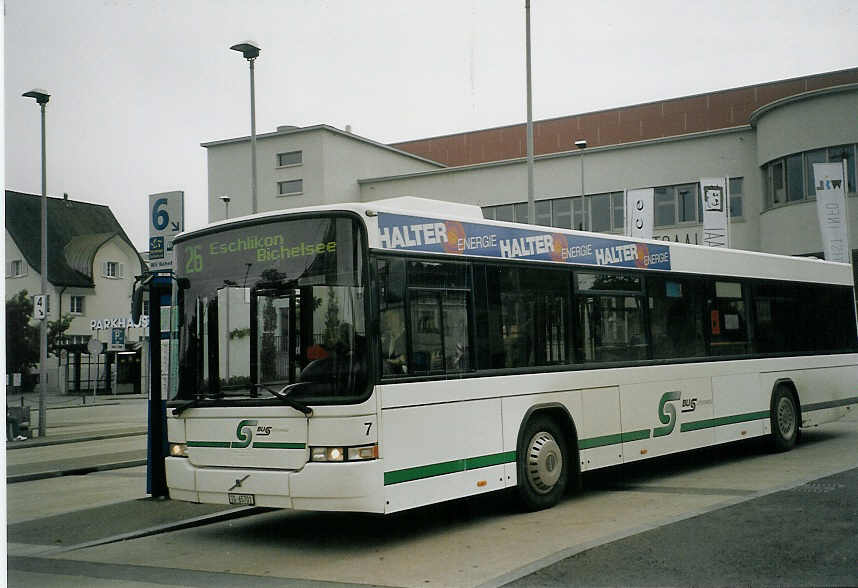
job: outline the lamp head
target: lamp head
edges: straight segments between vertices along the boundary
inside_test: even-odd
[[[39,89],[34,89],[29,91],[21,95],[24,97],[28,97],[33,98],[41,105],[45,104],[49,101],[50,95],[46,91]]]
[[[227,204],[231,201],[231,197],[227,195],[223,195],[218,198],[221,200],[226,204]]]
[[[574,142],[574,145],[579,149],[583,149],[587,147],[587,141],[585,140],[578,140]]]
[[[232,50],[237,51],[242,53],[244,58],[250,60],[255,59],[258,57],[261,50],[257,44],[253,41],[245,41],[245,42],[234,45],[229,48]]]

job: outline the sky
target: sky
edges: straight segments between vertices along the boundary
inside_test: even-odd
[[[252,39],[263,49],[256,63],[256,128],[261,135],[285,124],[304,126],[325,123],[385,143],[519,123],[526,121],[524,0],[5,0],[4,20],[5,188],[37,194],[41,193],[39,108],[21,93],[37,87],[52,95],[47,111],[47,194],[108,205],[139,250],[146,250],[148,231],[148,194],[176,190],[185,192],[185,228],[203,227],[208,216],[206,154],[201,142],[250,135],[248,63],[229,46]],[[533,117],[537,120],[741,86],[858,66],[858,4],[854,0],[780,1],[625,0],[532,0]]]

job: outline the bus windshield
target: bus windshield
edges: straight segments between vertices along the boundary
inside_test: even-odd
[[[361,229],[356,221],[346,216],[314,217],[278,220],[227,228],[181,239],[175,243],[176,279],[175,295],[179,311],[179,379],[174,399],[227,403],[277,403],[287,393],[291,401],[316,404],[357,402],[366,396],[367,387],[367,351],[365,321],[365,251]]]

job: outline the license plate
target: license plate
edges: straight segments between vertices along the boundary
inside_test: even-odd
[[[255,498],[253,494],[239,494],[229,493],[228,496],[229,503],[233,505],[247,506],[251,506],[255,505]]]

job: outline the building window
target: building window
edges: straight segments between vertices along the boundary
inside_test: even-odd
[[[149,300],[145,300],[143,301],[142,314],[144,316],[149,316],[149,304],[150,304]]]
[[[675,217],[676,219],[675,211],[676,207],[675,196],[675,189],[672,186],[660,187],[654,189],[654,207],[655,211],[654,226],[668,226],[676,224]]]
[[[27,274],[27,266],[22,259],[14,260],[9,263],[7,269],[7,277],[19,277],[23,276]]]
[[[729,178],[730,218],[739,218],[743,217],[743,177]]]
[[[818,149],[790,155],[767,163],[763,168],[766,180],[766,207],[770,208],[784,204],[812,199],[816,197],[813,172],[813,163],[839,163],[845,161],[846,168],[847,192],[855,194],[856,187],[856,144],[851,144]]]
[[[70,306],[69,311],[73,314],[84,314],[84,296],[79,296],[71,295],[70,298]]]
[[[677,223],[697,222],[702,219],[698,214],[698,195],[697,184],[684,184],[675,187],[677,198]]]
[[[303,193],[303,179],[294,180],[282,181],[277,183],[278,189],[278,193],[280,196],[289,195],[295,195]]]
[[[277,154],[277,167],[284,167],[301,165],[303,162],[302,151],[294,151]]]
[[[124,277],[124,264],[119,262],[111,261],[107,261],[102,263],[102,275],[107,278],[118,279]]]
[[[596,232],[607,232],[611,230],[611,207],[610,194],[597,194],[589,197],[590,205],[590,215],[592,230]]]

